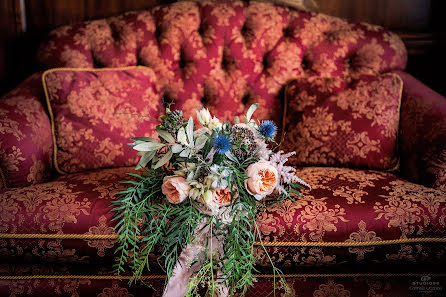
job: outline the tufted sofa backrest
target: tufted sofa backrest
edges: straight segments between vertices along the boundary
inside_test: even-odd
[[[393,70],[403,70],[406,64],[407,54],[404,45],[398,36],[380,27],[363,23],[351,23],[338,18],[316,13],[306,12],[262,2],[220,1],[203,2],[179,2],[159,7],[146,11],[130,12],[114,17],[61,27],[51,32],[47,41],[42,45],[38,54],[38,60],[45,68],[64,67],[78,67],[87,68],[141,65],[152,67],[157,75],[157,88],[163,92],[166,101],[172,101],[186,111],[200,105],[206,106],[224,120],[242,113],[254,102],[260,102],[260,107],[256,115],[262,118],[281,118],[280,91],[287,82],[296,77],[323,78],[327,88],[334,87],[364,74],[376,74]]]

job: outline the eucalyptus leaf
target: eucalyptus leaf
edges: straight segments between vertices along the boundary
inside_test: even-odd
[[[194,125],[192,117],[190,117],[188,123],[186,127],[187,136],[189,141],[189,144],[190,146],[194,146],[193,131]]]
[[[184,145],[188,145],[187,139],[186,137],[186,133],[184,127],[181,127],[178,132],[177,136],[177,140],[182,144]]]
[[[253,114],[258,107],[259,104],[257,103],[251,105],[247,112],[246,117],[247,122],[249,122],[250,121]]]
[[[168,150],[165,155],[161,158],[153,168],[154,169],[156,169],[166,164],[171,158],[173,154],[172,150]]]
[[[193,178],[195,174],[194,170],[193,172],[192,170],[188,175],[186,180],[189,181],[191,181]]]
[[[187,148],[187,150],[183,150],[179,155],[180,157],[184,157],[185,158],[189,157],[190,152]]]
[[[132,148],[138,151],[152,151],[157,150],[165,146],[165,144],[163,144],[156,142],[143,142],[145,143],[140,143]]]
[[[152,160],[156,153],[156,151],[149,151],[151,152],[146,152],[141,158],[138,163],[135,169],[136,170],[143,168]]]
[[[178,144],[174,144],[171,148],[173,153],[180,153],[183,149],[182,145]]]
[[[173,136],[168,132],[167,131],[160,128],[157,128],[156,131],[160,137],[164,139],[168,142],[171,143],[175,143],[175,140]]]
[[[236,163],[240,163],[239,162],[237,158],[234,154],[231,153],[231,151],[227,151],[225,154],[227,158]]]
[[[136,141],[153,142],[159,142],[155,139],[150,137],[134,137],[130,139],[133,140],[136,142]]]
[[[208,138],[206,135],[201,135],[201,136],[197,138],[195,145],[197,147],[202,146],[200,145],[204,145]]]

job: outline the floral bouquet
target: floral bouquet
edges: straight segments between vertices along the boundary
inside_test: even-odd
[[[255,220],[256,210],[260,201],[269,195],[274,203],[286,199],[294,199],[307,184],[295,175],[295,169],[284,164],[294,152],[284,154],[281,150],[275,153],[266,146],[268,142],[275,144],[274,138],[277,133],[277,126],[271,121],[257,122],[251,118],[258,105],[254,104],[249,109],[242,123],[237,116],[232,125],[229,121],[223,123],[206,109],[197,110],[197,118],[201,128],[195,127],[192,117],[186,121],[180,110],[167,111],[156,130],[160,140],[147,137],[135,137],[130,145],[142,156],[136,168],[144,170],[143,174],[131,174],[136,180],[126,182],[131,186],[121,193],[118,199],[114,201],[117,224],[116,229],[119,236],[119,246],[116,251],[120,256],[115,266],[118,274],[124,272],[126,264],[130,265],[135,280],[140,278],[145,269],[149,269],[149,257],[156,247],[160,252],[160,259],[167,274],[167,281],[163,296],[197,296],[201,293],[212,296],[224,296],[243,295],[255,279],[255,258],[253,251],[256,242],[262,244],[259,230]],[[281,272],[271,262],[274,275],[280,276]],[[286,284],[281,277],[278,285],[287,290]]]

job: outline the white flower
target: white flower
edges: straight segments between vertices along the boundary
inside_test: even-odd
[[[220,187],[225,189],[228,185],[228,179],[229,179],[232,172],[231,170],[223,166],[222,166],[215,164],[210,167],[210,168],[212,180],[213,181],[211,186],[214,188]]]
[[[222,127],[222,124],[219,119],[214,116],[208,125],[209,128],[214,130],[219,129],[223,128]]]
[[[207,192],[206,190],[203,196],[204,201],[207,202],[211,201],[213,198],[213,192],[211,190],[207,190]]]
[[[211,115],[208,109],[203,108],[200,110],[196,110],[197,116],[198,121],[199,121],[202,126],[208,126],[212,119]]]
[[[259,157],[264,160],[269,160],[270,156],[272,153],[272,151],[268,149],[267,144],[266,145],[265,141],[259,140],[259,142],[258,143],[256,138],[256,140],[258,152]]]
[[[196,167],[196,163],[180,163],[179,165],[179,169],[174,171],[174,174],[179,176],[188,177],[192,172],[192,176],[195,172]]]
[[[196,188],[192,188],[189,193],[189,197],[194,200],[198,200],[196,199],[200,196],[201,192],[200,189]]]

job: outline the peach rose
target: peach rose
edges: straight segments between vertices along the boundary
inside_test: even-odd
[[[234,200],[238,197],[238,192],[235,192],[234,197],[235,198],[231,199],[231,193],[228,187],[225,188],[217,187],[214,191],[213,199],[216,204],[220,206],[224,206],[228,205]]]
[[[167,198],[170,203],[174,204],[178,204],[185,200],[188,197],[191,187],[186,181],[184,177],[180,176],[177,176],[165,176],[163,180],[162,188],[162,192]]]
[[[276,187],[279,179],[277,169],[268,162],[264,160],[261,160],[256,163],[250,165],[246,170],[246,174],[249,178],[245,180],[245,187],[249,193],[253,195],[257,200],[261,200],[266,196],[272,193]]]

